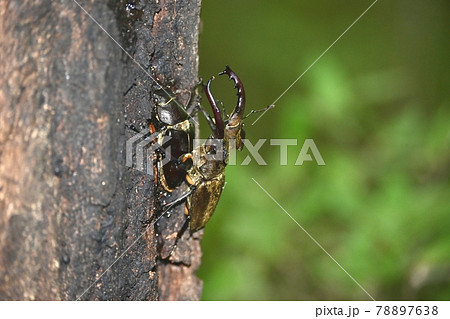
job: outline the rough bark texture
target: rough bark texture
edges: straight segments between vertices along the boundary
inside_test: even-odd
[[[199,242],[202,234],[185,234],[173,256],[166,258],[174,237],[184,220],[182,207],[177,207],[170,218],[162,217],[156,227],[151,226],[145,234],[142,222],[160,214],[160,199],[153,178],[135,169],[125,166],[125,141],[146,126],[154,107],[155,84],[146,72],[164,86],[174,92],[181,103],[186,104],[197,80],[197,44],[200,1],[109,1],[78,1],[114,39],[118,41],[145,70],[139,66],[72,0],[11,0],[0,2],[0,221],[0,299],[5,300],[161,300],[200,299],[201,281],[194,276],[201,257]]]

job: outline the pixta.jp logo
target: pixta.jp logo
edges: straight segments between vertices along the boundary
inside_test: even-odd
[[[153,164],[156,159],[160,160],[162,165],[179,159],[172,157],[170,145],[166,147],[167,142],[173,137],[165,136],[161,139],[158,132],[151,134],[149,129],[145,129],[126,141],[126,167],[133,167],[133,156],[136,160],[135,167],[138,171],[144,172],[149,175],[153,175]],[[231,152],[228,157],[228,165],[240,165],[246,166],[253,160],[259,165],[268,165],[261,154],[259,152],[262,146],[266,143],[267,139],[259,139],[254,145],[248,139],[244,139],[244,145],[249,153],[240,164],[237,163],[237,157],[234,140],[229,140]],[[323,166],[325,163],[313,139],[305,139],[299,152],[294,165],[299,166],[308,161],[315,161],[317,165]],[[210,145],[214,151],[204,155],[207,160],[212,160],[223,161],[225,150],[223,140],[219,139],[194,139],[194,148],[200,145],[206,146]],[[279,149],[280,155],[280,160],[279,165],[288,165],[288,146],[298,146],[298,139],[270,139],[269,145]]]

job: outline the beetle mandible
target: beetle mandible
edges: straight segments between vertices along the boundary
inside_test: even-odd
[[[234,82],[237,89],[238,101],[236,106],[228,119],[224,120],[223,116],[211,92],[210,86],[214,77],[209,80],[206,86],[206,96],[212,108],[214,116],[214,120],[209,122],[212,127],[213,132],[206,142],[193,150],[192,154],[193,164],[187,172],[186,181],[191,185],[192,193],[187,197],[186,212],[190,218],[190,231],[194,232],[204,227],[211,217],[218,203],[225,181],[225,168],[228,163],[228,159],[231,140],[234,140],[237,149],[242,151],[245,132],[243,129],[243,116],[245,108],[245,91],[242,83],[236,74],[228,67],[218,75],[227,74]],[[207,156],[213,154],[218,155],[222,158],[215,156]]]
[[[178,240],[189,226],[190,232],[193,233],[203,228],[212,216],[220,198],[225,182],[225,169],[228,162],[230,148],[234,145],[238,150],[242,150],[245,136],[243,125],[245,106],[245,91],[242,82],[228,65],[219,75],[226,75],[232,80],[237,91],[238,100],[234,110],[228,118],[221,112],[211,91],[211,86],[214,76],[205,85],[205,93],[214,115],[213,119],[200,107],[200,109],[205,116],[211,129],[212,133],[205,143],[195,148],[192,146],[193,126],[186,111],[166,105],[157,107],[157,117],[164,124],[164,129],[158,138],[158,144],[171,147],[172,159],[166,163],[158,162],[157,167],[160,183],[165,190],[170,192],[175,188],[181,185],[184,180],[188,186],[187,191],[175,200],[165,205],[164,213],[174,206],[185,202],[186,221],[182,228],[179,232],[171,253],[174,251]],[[170,137],[168,143],[163,142],[166,137]]]

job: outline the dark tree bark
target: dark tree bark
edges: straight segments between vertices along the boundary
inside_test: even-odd
[[[154,109],[154,92],[157,86],[148,75],[176,94],[179,102],[186,104],[197,82],[198,55],[197,47],[200,0],[156,1],[77,1],[104,29],[100,28],[73,0],[8,0],[0,3],[0,300],[161,300],[200,299],[201,281],[194,276],[201,257],[200,245],[201,233],[184,235],[173,256],[167,258],[176,234],[184,221],[182,207],[177,207],[170,218],[163,217],[158,224],[150,227],[146,233],[142,222],[161,214],[158,195],[153,177],[125,165],[125,142],[146,126]],[[124,53],[105,31],[120,44],[133,58]]]

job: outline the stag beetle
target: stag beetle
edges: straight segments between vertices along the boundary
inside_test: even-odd
[[[226,114],[222,114],[211,91],[211,84],[215,77],[210,78],[205,87],[205,94],[212,109],[213,117],[212,119],[199,103],[197,105],[205,116],[211,129],[212,133],[205,143],[194,148],[193,145],[194,125],[190,119],[189,112],[170,103],[157,106],[157,119],[163,125],[158,136],[158,144],[164,147],[171,147],[171,158],[165,163],[158,161],[157,168],[160,184],[166,191],[171,192],[185,181],[187,187],[185,193],[170,203],[165,204],[163,212],[167,211],[174,206],[185,202],[186,221],[182,228],[179,232],[171,253],[175,250],[177,242],[189,225],[191,234],[202,229],[212,216],[217,205],[225,182],[225,168],[228,162],[230,148],[235,145],[236,149],[242,150],[245,133],[243,127],[243,122],[245,107],[245,92],[242,82],[228,65],[219,75],[228,75],[229,79],[233,80],[237,93],[238,98],[236,106],[230,116],[226,118]]]

